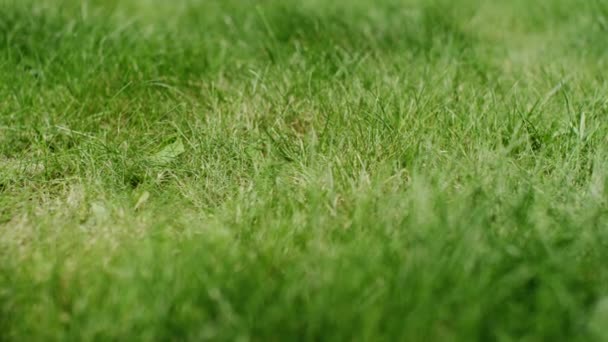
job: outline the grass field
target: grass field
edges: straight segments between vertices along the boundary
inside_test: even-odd
[[[608,341],[608,3],[603,0],[335,0],[0,0],[0,341],[87,340],[390,341]]]

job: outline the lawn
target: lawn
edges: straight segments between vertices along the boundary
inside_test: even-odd
[[[165,341],[176,340],[265,341],[599,341],[608,340],[608,3],[603,0],[173,0],[0,0],[0,341]]]

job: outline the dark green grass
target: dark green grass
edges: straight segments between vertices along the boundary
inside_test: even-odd
[[[0,0],[0,340],[463,340],[604,340],[608,338],[608,187],[608,6],[602,1],[548,0],[544,1],[436,0],[296,1],[26,0]]]

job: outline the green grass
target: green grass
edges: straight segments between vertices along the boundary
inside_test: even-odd
[[[538,341],[608,341],[608,5],[603,0],[457,0],[259,0],[0,0],[0,340],[201,340]]]

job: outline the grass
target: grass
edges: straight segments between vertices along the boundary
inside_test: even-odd
[[[0,0],[0,340],[397,340],[608,341],[608,83],[608,6],[602,1],[381,0],[265,0],[179,1],[145,0]]]

